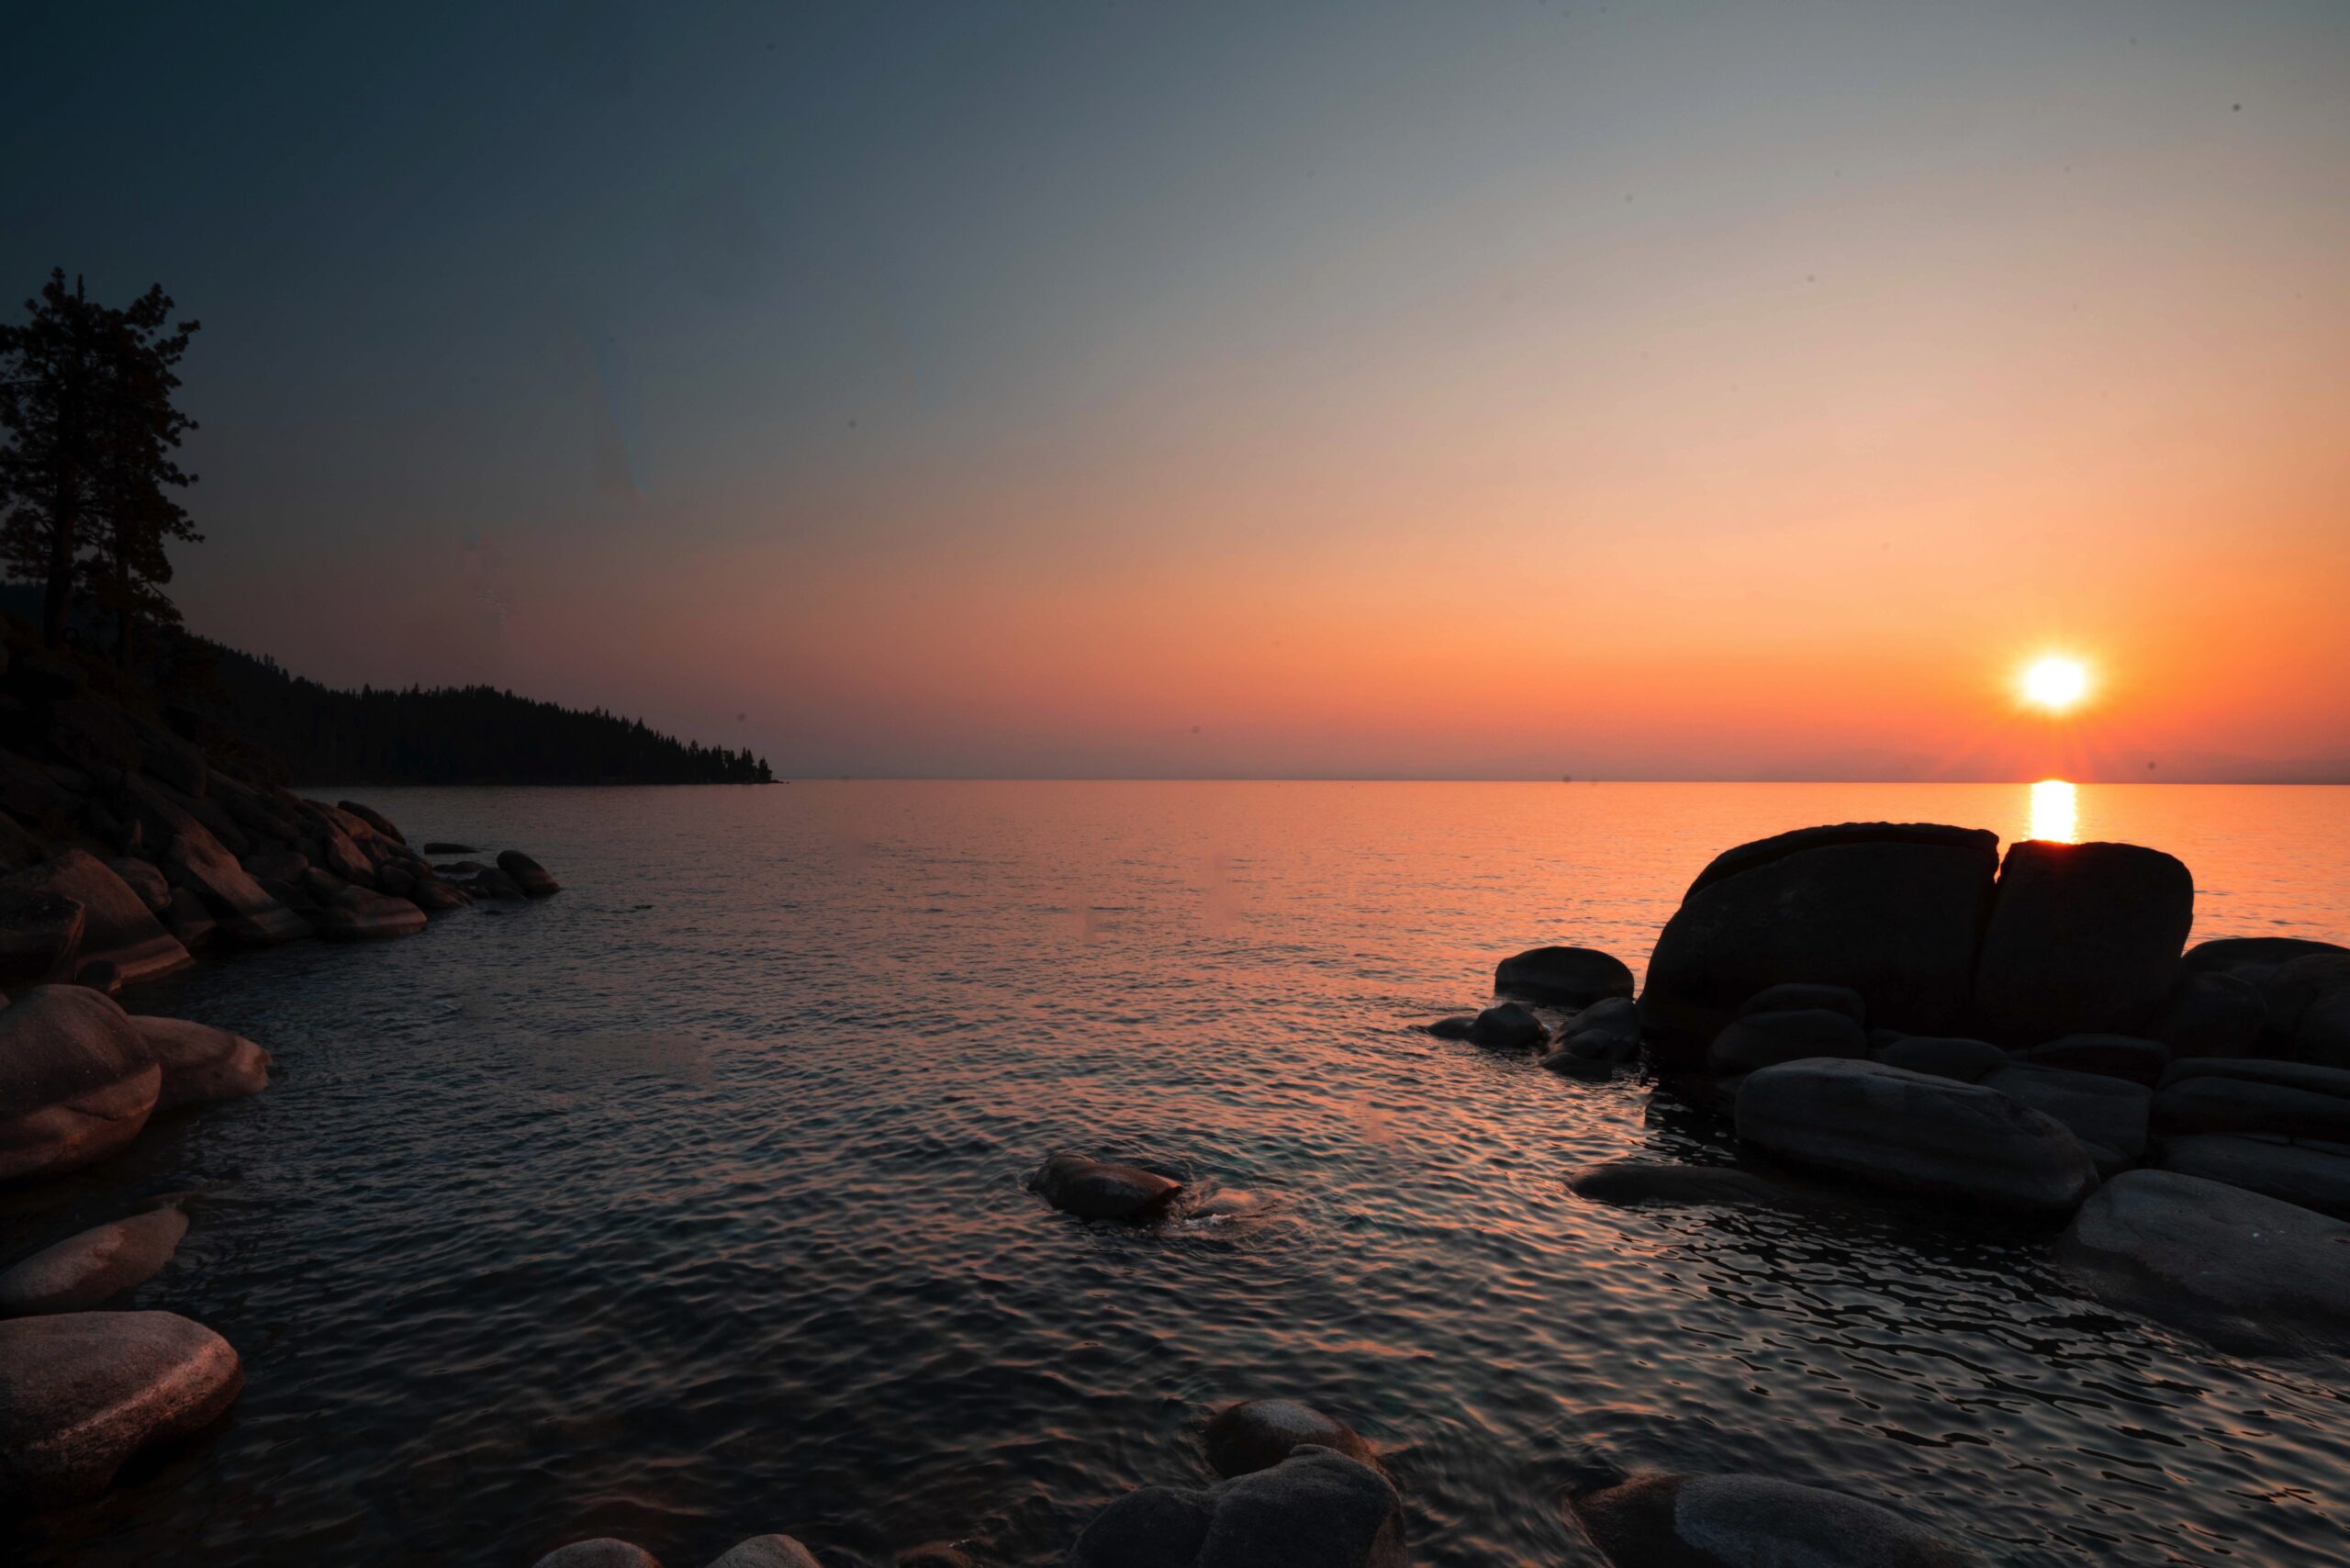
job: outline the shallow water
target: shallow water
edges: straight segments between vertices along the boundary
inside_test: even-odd
[[[836,1568],[946,1537],[1000,1564],[1053,1563],[1091,1511],[1136,1483],[1199,1481],[1198,1421],[1226,1398],[1289,1393],[1344,1415],[1387,1451],[1408,1499],[1414,1562],[1445,1568],[1561,1562],[1557,1492],[1581,1463],[1766,1471],[1897,1504],[2007,1564],[2348,1562],[2350,1415],[2343,1366],[2244,1362],[2076,1296],[2051,1272],[2043,1234],[1926,1215],[1614,1211],[1572,1197],[1562,1179],[1590,1160],[1654,1150],[1712,1156],[1719,1129],[1636,1081],[1587,1086],[1407,1027],[1483,999],[1496,958],[1541,941],[1581,941],[1640,963],[1684,887],[1717,848],[1797,824],[1889,817],[2030,831],[2034,801],[2024,786],[800,784],[766,790],[366,791],[412,835],[529,847],[569,885],[545,904],[455,913],[416,939],[354,950],[312,944],[212,965],[127,1001],[240,1029],[276,1052],[280,1079],[264,1096],[173,1121],[98,1171],[0,1204],[4,1261],[162,1189],[204,1190],[178,1260],[128,1300],[210,1323],[242,1352],[250,1384],[222,1428],[85,1506],[35,1521],[15,1555],[26,1563],[527,1562],[566,1539],[618,1533],[687,1568],[750,1533],[789,1529]],[[2160,845],[2197,871],[2199,935],[2350,935],[2350,790],[2083,787],[2077,832]],[[1143,1159],[1255,1197],[1239,1217],[1147,1233],[1076,1223],[1023,1192],[1025,1172],[1055,1146]]]

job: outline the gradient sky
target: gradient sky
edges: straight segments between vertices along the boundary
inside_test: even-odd
[[[26,295],[58,263],[115,297],[160,280],[206,322],[187,375],[204,546],[184,553],[178,595],[194,627],[338,684],[488,680],[766,753],[785,774],[2350,778],[2350,5],[2306,4],[1079,4],[637,7],[575,2],[513,8],[19,6],[0,65],[0,284]],[[2046,647],[2091,660],[2098,700],[2065,726],[2016,711],[2013,670]]]

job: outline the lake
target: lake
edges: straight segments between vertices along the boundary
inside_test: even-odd
[[[840,1568],[943,1537],[999,1565],[1049,1565],[1101,1505],[1141,1482],[1200,1483],[1199,1421],[1225,1399],[1292,1394],[1345,1417],[1382,1449],[1407,1500],[1414,1562],[1443,1568],[1560,1562],[1559,1490],[1578,1464],[1765,1472],[1890,1503],[2009,1565],[2349,1562],[2350,1410],[2342,1367],[2243,1361],[2074,1294],[2053,1271],[2044,1231],[1960,1218],[1607,1209],[1567,1192],[1570,1172],[1611,1156],[1728,1148],[1720,1124],[1633,1077],[1589,1085],[1410,1027],[1486,999],[1497,958],[1550,941],[1604,946],[1639,969],[1683,889],[1718,849],[1800,824],[1887,818],[2142,842],[2179,854],[2197,874],[2197,935],[2350,935],[2350,790],[2105,786],[841,782],[757,789],[356,790],[409,834],[531,851],[567,885],[545,903],[455,912],[416,938],[365,948],[304,945],[208,964],[125,1002],[235,1028],[277,1055],[268,1093],[165,1124],[97,1170],[5,1201],[8,1259],[158,1191],[200,1190],[176,1263],[126,1299],[207,1322],[242,1353],[249,1384],[225,1426],[82,1507],[35,1521],[14,1560],[29,1564],[525,1563],[568,1539],[613,1533],[688,1568],[751,1533],[789,1530]],[[1254,1200],[1236,1219],[1136,1231],[1075,1222],[1023,1190],[1028,1171],[1056,1147],[1147,1160]]]

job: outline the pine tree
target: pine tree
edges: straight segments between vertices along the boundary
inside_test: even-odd
[[[177,625],[180,613],[162,590],[173,576],[166,544],[172,541],[202,542],[172,490],[194,484],[196,476],[182,470],[173,455],[186,432],[197,427],[172,399],[181,384],[176,368],[200,322],[187,319],[166,330],[173,302],[157,285],[125,310],[108,312],[94,460],[98,521],[95,557],[87,567],[97,602],[113,615],[117,666],[129,668],[134,624],[141,617],[157,625]]]
[[[44,582],[43,629],[47,644],[60,646],[65,638],[76,564],[93,490],[93,418],[105,335],[102,308],[90,302],[78,278],[69,293],[62,269],[55,269],[37,299],[26,301],[30,319],[19,325],[0,325],[0,422],[10,441],[0,452],[0,499],[8,509],[0,524],[0,554],[12,577]]]

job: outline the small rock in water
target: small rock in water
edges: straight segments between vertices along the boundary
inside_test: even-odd
[[[513,902],[521,901],[527,896],[519,883],[503,870],[493,867],[478,872],[466,886],[475,896]]]
[[[1618,1063],[1633,1060],[1639,1054],[1642,1037],[1642,1024],[1637,1004],[1628,998],[1607,998],[1586,1007],[1568,1020],[1558,1032],[1560,1049],[1572,1057]]]
[[[1031,1178],[1029,1187],[1061,1210],[1090,1219],[1134,1220],[1153,1216],[1181,1190],[1181,1182],[1138,1167],[1105,1163],[1078,1155],[1055,1154]]]
[[[819,1562],[800,1541],[787,1535],[772,1533],[748,1539],[731,1548],[710,1564],[708,1568],[821,1568]]]
[[[37,1252],[0,1274],[0,1317],[82,1311],[95,1306],[151,1277],[169,1262],[189,1222],[176,1205],[168,1205],[89,1229]]]
[[[538,1559],[532,1568],[663,1568],[658,1559],[635,1544],[611,1538],[597,1538],[569,1543]]]
[[[1577,946],[1545,946],[1523,952],[1502,961],[1496,968],[1494,989],[1497,994],[1582,1008],[1606,998],[1631,998],[1634,987],[1632,973],[1621,961],[1600,950]]]
[[[1478,1045],[1499,1048],[1519,1048],[1543,1045],[1548,1039],[1547,1032],[1538,1016],[1529,1009],[1516,1002],[1505,1002],[1483,1010],[1474,1018],[1468,1037]]]
[[[1734,1166],[1694,1165],[1657,1160],[1621,1159],[1603,1162],[1576,1172],[1568,1182],[1569,1189],[1584,1199],[1621,1206],[1657,1204],[1678,1206],[1788,1206],[1823,1202],[1827,1195],[1785,1177]]]
[[[241,1391],[244,1378],[237,1354],[217,1333],[174,1313],[145,1311],[67,1313],[0,1321],[0,1512],[49,1508],[103,1493],[123,1463],[142,1448],[191,1436],[222,1415]]]
[[[1088,1524],[1068,1553],[1064,1568],[1403,1568],[1407,1561],[1400,1498],[1381,1471],[1337,1452],[1307,1445],[1273,1468],[1225,1480],[1206,1490],[1147,1485],[1109,1505]]]
[[[510,878],[525,895],[532,898],[541,898],[553,895],[560,890],[560,884],[532,857],[518,850],[502,851],[497,857],[498,868]]]
[[[449,855],[472,855],[480,852],[472,846],[446,841],[428,841],[421,847],[421,853],[428,856]]]
[[[1440,1038],[1467,1040],[1472,1036],[1476,1022],[1476,1014],[1462,1014],[1446,1016],[1426,1025],[1427,1033]]]
[[[1274,1468],[1302,1445],[1311,1444],[1333,1450],[1367,1464],[1376,1465],[1375,1450],[1348,1426],[1303,1402],[1281,1397],[1244,1401],[1225,1406],[1209,1419],[1203,1435],[1209,1464],[1220,1477],[1229,1478]]]
[[[1634,1478],[1574,1499],[1570,1506],[1593,1541],[1620,1568],[1973,1568],[1981,1561],[1927,1529],[1877,1505],[1836,1493],[1765,1477],[1740,1475],[1653,1475]]]

